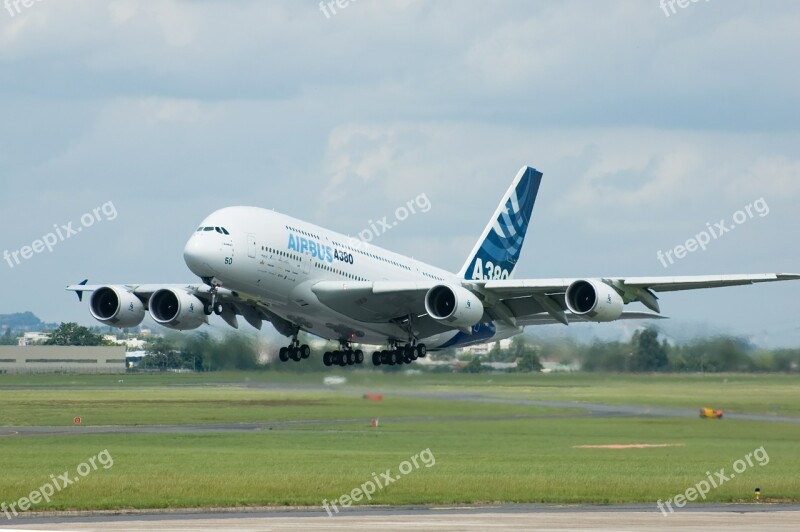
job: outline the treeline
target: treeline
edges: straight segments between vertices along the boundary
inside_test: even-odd
[[[139,364],[139,369],[156,369],[163,370],[170,369],[200,371],[244,370],[260,369],[258,341],[245,335],[232,333],[219,338],[204,332],[190,334],[171,334],[153,339],[145,347],[145,355]]]
[[[596,342],[587,346],[575,346],[576,357],[584,371],[633,372],[798,372],[800,368],[800,349],[786,349],[768,350],[756,348],[745,340],[732,337],[719,337],[698,339],[681,345],[670,344],[665,340],[660,340],[656,329],[646,329],[635,333],[630,342]]]

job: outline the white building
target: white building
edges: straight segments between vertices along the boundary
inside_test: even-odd
[[[31,345],[41,344],[50,339],[51,335],[50,333],[36,332],[25,332],[22,337],[18,338],[18,346],[23,347]]]

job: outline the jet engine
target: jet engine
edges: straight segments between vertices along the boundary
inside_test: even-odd
[[[182,290],[176,290],[165,288],[154,291],[149,301],[149,311],[154,321],[163,326],[177,330],[187,330],[196,329],[208,320],[204,312],[204,303],[195,296]]]
[[[566,304],[569,310],[575,315],[592,322],[607,322],[616,320],[623,314],[624,303],[620,295],[610,286],[599,280],[576,280],[568,287],[566,293]]]
[[[444,324],[460,328],[472,327],[481,321],[484,313],[484,308],[478,297],[468,290],[460,286],[438,285],[429,290],[425,298],[425,309],[429,316]]]
[[[143,321],[145,314],[144,304],[134,293],[122,286],[103,286],[93,292],[89,302],[90,313],[94,318],[104,324],[120,328],[135,327]]]

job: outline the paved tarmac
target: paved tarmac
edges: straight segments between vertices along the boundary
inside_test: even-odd
[[[344,509],[330,517],[323,509],[299,509],[277,508],[253,510],[178,512],[60,516],[25,518],[0,523],[0,530],[116,531],[121,530],[230,530],[253,531],[292,530],[376,530],[387,531],[430,530],[443,531],[536,530],[571,531],[593,530],[624,531],[632,530],[654,532],[678,530],[736,531],[769,530],[795,531],[800,529],[800,505],[702,505],[684,508],[665,517],[654,505],[598,506],[561,506],[521,504],[514,505],[458,506],[363,507]]]

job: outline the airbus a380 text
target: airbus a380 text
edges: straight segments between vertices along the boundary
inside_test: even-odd
[[[613,277],[574,279],[513,279],[543,174],[530,167],[521,168],[459,272],[453,273],[274,211],[252,207],[227,207],[210,214],[193,233],[184,249],[185,263],[203,283],[181,285],[85,284],[67,286],[82,299],[83,292],[92,291],[88,306],[93,317],[105,324],[122,328],[140,325],[147,311],[155,322],[170,329],[189,330],[202,326],[213,313],[237,329],[239,315],[258,330],[266,320],[291,341],[279,351],[279,359],[299,361],[310,356],[310,347],[298,341],[300,330],[339,343],[340,348],[322,355],[326,366],[361,364],[365,357],[359,345],[384,346],[370,355],[373,365],[409,363],[433,349],[465,346],[503,339],[521,333],[525,326],[583,320],[602,323],[622,319],[659,319],[658,292],[708,288],[797,279],[800,275],[768,274],[668,277]],[[625,305],[641,302],[651,312],[626,312]]]

